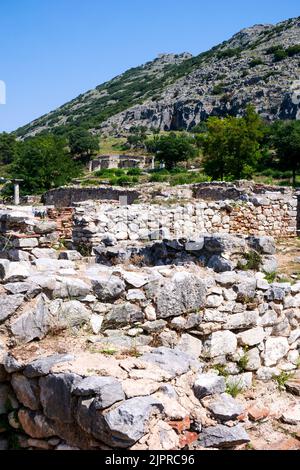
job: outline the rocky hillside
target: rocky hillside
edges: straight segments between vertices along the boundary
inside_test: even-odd
[[[165,130],[189,129],[210,115],[222,116],[227,114],[240,115],[248,103],[253,103],[262,116],[266,119],[300,119],[300,16],[274,25],[257,25],[242,30],[227,41],[197,56],[185,53],[179,55],[171,54],[162,54],[154,60],[136,68],[132,69],[86,93],[46,115],[19,129],[16,134],[23,137],[58,128],[75,125],[83,125],[96,132],[104,132],[109,133],[124,132],[134,125],[143,125]]]

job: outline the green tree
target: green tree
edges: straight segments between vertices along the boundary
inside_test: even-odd
[[[206,173],[216,179],[226,177],[232,179],[248,178],[252,175],[262,155],[262,147],[261,143],[264,136],[264,125],[261,119],[252,106],[248,106],[244,117],[240,118],[234,117],[228,117],[223,119],[212,117],[207,120],[207,133],[203,138],[204,168]]]
[[[99,150],[99,138],[90,134],[86,129],[80,127],[73,130],[69,135],[69,143],[71,155],[74,157],[79,157],[83,163],[89,161],[92,155]]]
[[[171,169],[175,167],[178,162],[185,161],[189,159],[193,158],[197,155],[197,151],[194,144],[194,139],[190,136],[184,133],[177,134],[173,132],[172,132],[159,136],[155,136],[147,142],[147,147],[148,151],[154,153],[156,157],[159,161],[164,163],[167,169]]]
[[[19,142],[17,142],[15,137],[13,134],[9,134],[5,132],[4,132],[0,134],[0,163],[6,165],[12,163],[13,159],[16,157],[18,150],[19,146]]]
[[[205,173],[212,177],[214,179],[224,179],[226,171],[226,162],[228,158],[227,149],[227,120],[214,117],[212,117],[207,120],[207,134],[201,135],[204,158],[204,167]],[[200,136],[197,141],[198,145],[201,143]]]
[[[291,170],[293,175],[293,185],[296,185],[296,176],[300,169],[300,121],[296,120],[294,121],[278,121],[273,124],[271,128],[271,141],[277,153],[281,167],[287,170]]]
[[[63,185],[80,174],[80,166],[72,160],[66,149],[66,141],[52,135],[46,135],[28,139],[22,143],[19,153],[12,165],[11,172],[11,176],[15,178],[20,178],[24,180],[21,186],[22,193],[31,194],[40,194],[49,189]]]
[[[132,126],[129,131],[130,133],[127,138],[127,142],[126,142],[125,146],[132,149],[145,149],[145,143],[147,136],[147,127],[143,126]]]

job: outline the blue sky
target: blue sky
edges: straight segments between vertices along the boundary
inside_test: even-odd
[[[0,9],[1,24],[0,29],[1,50],[0,79],[6,83],[6,105],[0,105],[0,131],[10,131],[46,113],[82,93],[113,77],[129,68],[151,60],[162,52],[178,52],[188,51],[194,54],[204,51],[228,38],[241,29],[259,23],[275,23],[300,14],[299,0],[106,0],[1,0]]]

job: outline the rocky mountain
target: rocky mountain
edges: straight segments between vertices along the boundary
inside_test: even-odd
[[[283,119],[300,119],[300,16],[274,25],[257,25],[242,30],[227,41],[197,56],[186,53],[180,54],[160,54],[156,59],[141,66],[129,70],[117,77],[85,93],[54,111],[17,130],[18,136],[23,137],[37,134],[44,131],[58,131],[71,126],[82,125],[97,133],[123,133],[129,130],[132,126],[141,125],[162,130],[190,129],[208,116],[241,115],[247,103],[253,103],[258,111],[266,120]]]

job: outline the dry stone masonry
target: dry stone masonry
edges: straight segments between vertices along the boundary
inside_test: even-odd
[[[255,394],[275,396],[276,380],[292,393],[284,396],[278,417],[291,427],[299,425],[299,412],[296,398],[300,393],[299,360],[300,338],[300,282],[271,282],[272,274],[276,269],[275,242],[270,233],[277,235],[276,221],[280,220],[281,234],[295,235],[296,197],[278,193],[255,196],[257,200],[192,201],[185,204],[135,204],[124,206],[114,202],[76,204],[72,228],[70,222],[71,210],[43,207],[20,207],[17,211],[8,207],[1,209],[0,314],[0,448],[11,448],[13,441],[18,447],[33,449],[150,449],[167,450],[215,448],[245,448],[252,443],[253,423],[268,412],[250,404]],[[66,243],[63,233],[71,228],[73,237]],[[247,219],[237,219],[242,212]]]
[[[73,235],[74,243],[89,243],[95,247],[104,237],[110,235],[119,240],[142,241],[149,239],[196,237],[202,232],[235,233],[255,235],[268,235],[276,237],[292,237],[297,235],[297,196],[285,196],[276,193],[262,196],[257,196],[245,201],[238,200],[208,201],[180,203],[168,205],[162,204],[136,204],[123,206],[113,205],[109,203],[97,204],[93,201],[80,204],[75,209]]]

